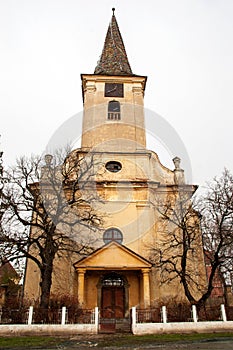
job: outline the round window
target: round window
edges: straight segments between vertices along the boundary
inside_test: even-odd
[[[116,161],[110,161],[106,163],[105,167],[108,171],[113,172],[117,172],[121,170],[122,168],[122,166],[120,162]]]
[[[109,243],[113,241],[117,242],[121,244],[123,240],[123,236],[120,230],[119,230],[115,228],[111,228],[105,231],[103,236],[103,240],[105,244]]]

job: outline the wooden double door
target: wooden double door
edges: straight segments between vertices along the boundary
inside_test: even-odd
[[[113,318],[115,319],[120,318],[124,318],[125,316],[125,291],[124,286],[103,286],[102,289],[102,303],[101,307],[102,311],[101,313],[103,318]]]

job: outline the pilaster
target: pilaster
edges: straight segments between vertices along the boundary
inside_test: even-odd
[[[147,269],[142,269],[141,272],[142,272],[143,280],[143,290],[144,306],[146,308],[150,307],[150,287],[149,274],[149,270]]]
[[[82,269],[78,269],[78,299],[81,306],[82,304],[82,307],[85,303],[85,277],[86,269],[84,269],[80,268]]]

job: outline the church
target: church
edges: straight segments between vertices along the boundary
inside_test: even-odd
[[[83,102],[83,121],[81,147],[77,152],[84,153],[92,153],[99,163],[95,176],[96,182],[96,190],[101,198],[100,208],[104,214],[103,227],[101,238],[92,253],[79,259],[74,256],[62,260],[58,257],[54,269],[52,292],[76,296],[81,308],[92,309],[97,306],[101,309],[103,317],[123,318],[128,316],[132,307],[149,308],[170,300],[185,300],[184,291],[179,281],[175,280],[170,283],[161,283],[160,272],[151,256],[151,247],[162,242],[162,229],[160,217],[155,204],[158,199],[165,201],[180,188],[190,199],[197,187],[185,183],[184,170],[181,169],[179,155],[173,160],[175,169],[169,169],[162,165],[157,154],[146,148],[146,139],[144,111],[144,98],[147,76],[133,74],[123,41],[113,8],[113,13],[107,32],[102,53],[93,74],[81,74]],[[39,275],[36,265],[31,261],[27,261],[24,295],[29,299],[36,300],[40,296]],[[200,243],[200,250],[193,259],[193,268],[200,271],[199,278],[205,280],[205,272],[202,248]]]

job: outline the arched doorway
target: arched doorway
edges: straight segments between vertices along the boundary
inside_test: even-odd
[[[101,316],[104,318],[112,318],[116,319],[123,318],[127,315],[128,311],[128,284],[125,277],[117,273],[114,272],[107,274],[102,277],[100,282],[101,294],[101,301],[100,305],[101,309]]]

